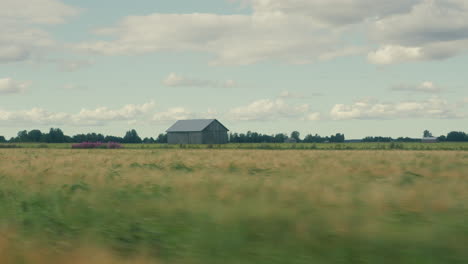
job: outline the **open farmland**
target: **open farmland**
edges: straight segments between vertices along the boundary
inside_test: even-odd
[[[445,142],[433,144],[421,143],[395,142],[382,142],[378,143],[232,143],[220,145],[174,144],[121,144],[127,149],[249,149],[253,150],[257,149],[268,150],[419,150],[433,150],[468,151],[468,142]],[[11,144],[0,144],[0,148],[40,148],[63,149],[70,149],[73,144],[69,143],[16,143]]]
[[[61,263],[266,263],[468,263],[468,151],[350,150],[335,151],[325,150],[164,149],[81,150],[19,148],[0,150],[0,263],[50,264]]]

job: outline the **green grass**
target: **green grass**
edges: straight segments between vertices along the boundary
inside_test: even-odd
[[[225,150],[159,149],[135,150],[9,149],[2,149],[0,155],[0,263],[35,263],[115,263],[124,259],[132,263],[298,263],[468,263],[468,224],[468,153],[461,151],[393,151]],[[109,252],[111,260],[92,260],[96,255],[89,255],[89,248]],[[43,262],[38,260],[37,252],[47,252]],[[71,262],[81,257],[87,260]],[[56,256],[68,256],[64,260]]]

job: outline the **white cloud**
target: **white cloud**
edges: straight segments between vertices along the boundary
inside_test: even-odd
[[[99,107],[93,110],[83,109],[77,114],[73,116],[73,120],[77,123],[81,122],[106,121],[113,121],[130,120],[134,119],[139,116],[147,114],[156,107],[154,102],[150,102],[140,105],[136,105],[132,104],[126,105],[119,109],[110,109],[106,107]]]
[[[312,0],[252,0],[254,9],[259,13],[277,13],[277,12],[299,16],[305,16],[319,22],[336,25],[344,25],[362,22],[366,20],[384,16],[395,13],[405,12],[409,11],[414,4],[420,2],[420,0],[394,0],[390,1],[382,0]]]
[[[195,14],[153,14],[146,16],[130,16],[125,18],[114,27],[97,29],[95,34],[109,36],[114,40],[81,43],[75,46],[79,50],[108,55],[131,54],[137,54],[162,51],[190,51],[214,53],[216,56],[212,64],[249,64],[272,59],[294,63],[305,63],[320,59],[329,59],[337,56],[354,54],[360,51],[340,45],[340,31],[317,22],[303,16],[296,16],[279,12],[265,12],[261,11],[250,15],[222,15],[193,13]]]
[[[51,24],[57,24],[65,22],[66,18],[77,15],[79,11],[79,9],[66,5],[58,0],[2,0],[0,11],[0,63],[5,63],[29,59],[33,56],[42,54],[46,50],[50,49],[56,44],[52,37],[44,30],[38,27],[38,25]]]
[[[32,123],[37,124],[50,124],[59,125],[67,123],[70,119],[70,115],[66,113],[55,113],[39,108],[34,108],[30,110],[25,110],[13,112],[5,111],[0,110],[0,120],[5,121],[22,124],[24,123],[28,124]]]
[[[387,45],[378,49],[377,51],[368,53],[368,58],[371,63],[378,64],[391,64],[408,61],[415,60],[420,60],[424,57],[420,47],[405,47],[397,45],[395,46],[391,45]]]
[[[432,93],[439,93],[443,91],[444,91],[444,89],[429,81],[426,81],[418,85],[399,85],[391,88],[390,90],[396,91],[407,92],[411,92]]]
[[[79,127],[86,126],[102,126],[112,123],[141,124],[146,124],[150,122],[156,122],[160,123],[173,122],[180,119],[205,118],[219,118],[220,114],[217,111],[210,109],[204,112],[193,112],[183,107],[170,108],[165,111],[155,112],[155,102],[151,101],[143,104],[129,104],[119,108],[99,107],[91,109],[81,109],[78,113],[57,112],[53,112],[40,108],[33,108],[29,110],[10,111],[4,110],[0,108],[0,125],[29,125],[33,124],[42,125],[66,125]]]
[[[234,108],[227,113],[227,117],[230,119],[242,121],[259,121],[274,120],[286,118],[291,118],[306,119],[310,116],[309,105],[305,104],[299,105],[291,105],[287,103],[282,99],[277,99],[273,100],[269,99],[263,99],[252,102],[248,105]]]
[[[28,58],[30,55],[29,51],[20,47],[12,45],[3,45],[3,47],[0,43],[0,63],[3,62],[11,62],[23,60]],[[1,34],[1,30],[0,28],[0,32]]]
[[[236,82],[232,80],[221,81],[207,80],[198,79],[186,77],[175,73],[172,73],[167,76],[165,80],[163,80],[163,84],[170,87],[196,87],[219,88],[231,88],[236,86]]]
[[[0,79],[0,94],[12,94],[21,93],[25,91],[26,89],[30,84],[30,82],[18,81],[16,81],[10,78],[2,78],[4,79]]]
[[[153,120],[162,122],[189,119],[193,118],[194,115],[195,114],[182,107],[174,107],[176,108],[171,108],[164,112],[157,113],[153,116]]]
[[[215,110],[209,109],[205,112],[201,112],[197,113],[189,110],[183,107],[174,107],[162,112],[158,112],[154,114],[152,120],[158,122],[173,122],[178,120],[193,119],[213,119],[218,117],[219,113]]]
[[[385,64],[396,63],[415,60],[424,60],[445,59],[468,51],[468,6],[466,0],[423,0],[413,6],[410,12],[396,13],[379,19],[371,25],[370,34],[374,40],[382,45],[377,51],[369,54],[369,59],[372,63]]]
[[[69,125],[76,126],[99,125],[103,125],[111,122],[130,121],[147,118],[155,106],[154,101],[139,105],[130,104],[118,109],[112,109],[105,107],[100,107],[91,110],[83,109],[79,113],[74,114],[63,112],[51,112],[41,108],[34,108],[30,110],[10,111],[0,110],[0,120],[7,122],[10,124],[30,124],[53,125]]]
[[[272,0],[255,0],[245,1],[239,0],[244,4],[248,2],[253,13],[242,15],[224,15],[203,13],[181,14],[167,14],[157,13],[139,16],[127,16],[114,26],[93,30],[96,34],[104,37],[100,41],[87,41],[73,45],[78,50],[107,55],[122,55],[172,51],[190,51],[214,54],[213,64],[228,64],[235,65],[250,64],[270,60],[291,63],[308,63],[320,60],[327,60],[344,56],[367,54],[369,62],[377,64],[389,64],[425,60],[445,59],[468,51],[468,6],[466,0]]]
[[[56,44],[48,33],[40,29],[26,27],[23,25],[12,24],[14,25],[2,24],[2,20],[0,17],[0,63],[5,63],[25,60],[30,58],[31,56],[40,54],[45,50],[49,49]]]
[[[378,20],[374,25],[371,32],[375,39],[387,42],[396,42],[405,45],[418,46],[433,42],[453,41],[459,39],[464,39],[468,38],[468,7],[465,0],[425,0],[414,6],[410,12],[398,13],[392,15]]]
[[[79,9],[66,5],[58,0],[2,0],[2,7],[0,10],[0,17],[3,22],[16,23],[41,24],[59,24],[64,22],[67,17],[78,15]]]
[[[321,117],[321,113],[317,112],[313,112],[315,113],[311,113],[306,116],[305,120],[308,121],[318,121],[322,119]]]
[[[203,50],[202,45],[209,45],[228,33],[224,30],[237,31],[248,25],[247,16],[238,15],[226,16],[211,14],[160,14],[156,13],[148,16],[132,16],[126,17],[118,26],[111,28],[101,28],[94,32],[99,35],[109,35],[118,37],[117,41],[109,42],[103,41],[91,43],[83,43],[80,48],[100,53],[111,55],[115,54],[142,53],[164,50]]]
[[[335,120],[364,119],[400,119],[423,118],[441,119],[452,118],[464,118],[468,117],[467,113],[460,112],[455,106],[438,97],[433,97],[429,99],[421,101],[408,101],[392,103],[385,103],[370,99],[364,99],[356,102],[351,105],[337,104],[331,109],[330,114],[331,118]]]

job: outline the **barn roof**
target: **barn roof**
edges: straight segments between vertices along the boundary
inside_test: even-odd
[[[219,123],[225,128],[220,122],[215,119],[194,119],[190,120],[180,120],[176,122],[173,126],[166,130],[166,132],[198,132],[202,131],[207,127],[213,122],[215,122],[215,121]],[[226,130],[228,130],[227,127]]]

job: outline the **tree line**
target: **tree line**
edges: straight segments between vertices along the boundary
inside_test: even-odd
[[[317,134],[314,135],[310,134],[306,135],[303,140],[300,137],[300,133],[297,131],[293,131],[290,136],[282,133],[271,135],[248,131],[247,133],[229,133],[229,142],[234,143],[274,143],[293,142],[316,143],[320,143],[329,142],[338,143],[345,142],[345,138],[344,134],[337,133],[336,135],[322,137]]]
[[[97,133],[79,134],[72,136],[65,135],[61,129],[57,128],[52,128],[47,132],[43,132],[37,129],[29,131],[25,130],[18,132],[16,137],[13,137],[7,141],[4,136],[0,136],[0,143],[7,143],[5,142],[14,143],[70,143],[93,142],[101,142],[108,143],[106,142],[127,143],[164,143],[162,142],[158,142],[159,137],[158,139],[151,138],[147,138],[141,139],[136,130],[134,129],[127,131],[123,137],[113,136],[109,135],[105,136],[103,134]]]
[[[97,133],[79,134],[72,136],[65,135],[60,128],[52,128],[47,132],[43,132],[37,129],[28,131],[24,130],[18,132],[16,137],[12,137],[8,141],[4,136],[0,136],[0,143],[70,143],[93,142],[101,142],[105,143],[109,142],[124,143],[167,143],[167,134],[163,133],[154,138],[150,137],[141,138],[135,129],[128,130],[123,137],[108,135]],[[323,137],[317,134],[307,134],[302,140],[298,131],[294,131],[289,135],[281,133],[270,135],[249,131],[246,133],[229,133],[229,143],[279,143],[288,142],[321,143],[340,143],[345,142],[345,135],[340,133],[333,135]],[[377,136],[378,137],[366,137],[359,141],[363,142],[420,142],[420,139],[405,137],[394,138]],[[437,140],[441,142],[468,142],[468,135],[464,132],[453,131],[445,135],[437,137]],[[423,133],[423,137],[432,137],[432,133],[427,130]]]
[[[455,131],[450,132],[446,135],[442,135],[438,137],[433,137],[432,133],[427,130],[425,130],[423,134],[424,139],[425,138],[436,138],[438,142],[468,142],[468,136],[465,132]],[[362,142],[419,142],[422,140],[420,139],[405,137],[400,137],[395,139],[391,137],[382,137],[376,136],[378,137],[366,137],[362,139]]]

